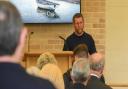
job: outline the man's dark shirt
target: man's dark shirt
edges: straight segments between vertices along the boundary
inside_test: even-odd
[[[76,47],[80,44],[86,44],[88,48],[89,52],[89,54],[92,54],[96,52],[96,49],[94,41],[92,37],[92,36],[85,32],[84,32],[82,36],[78,36],[74,33],[71,34],[66,40],[64,44],[63,51],[73,51],[75,47]]]

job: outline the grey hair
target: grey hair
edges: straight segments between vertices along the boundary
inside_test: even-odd
[[[86,81],[88,76],[89,76],[90,70],[89,63],[87,58],[83,59],[85,60],[81,59],[77,60],[73,65],[71,73],[71,75],[74,80],[74,81],[78,82],[82,82]]]
[[[0,1],[0,56],[6,55],[10,55],[14,54],[17,47],[18,46],[20,37],[21,31],[23,27],[23,25],[21,17],[19,12],[15,6],[11,3],[7,1],[1,0]]]
[[[100,60],[96,62],[90,61],[90,69],[97,71],[102,70],[103,69],[105,64],[105,60],[103,59],[101,60]],[[91,60],[92,60],[92,59],[91,58]]]
[[[45,53],[41,54],[37,60],[37,66],[39,69],[43,69],[41,68],[46,64],[50,63],[53,64],[57,64],[57,61],[55,57],[52,53],[48,52],[43,52]]]

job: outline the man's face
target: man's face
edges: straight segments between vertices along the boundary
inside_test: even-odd
[[[78,34],[82,34],[83,33],[84,23],[83,18],[81,17],[76,18],[74,20],[74,24],[75,32]]]

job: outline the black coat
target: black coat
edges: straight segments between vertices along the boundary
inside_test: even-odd
[[[65,89],[71,89],[69,88],[73,86],[73,82],[70,75],[71,69],[68,69],[70,70],[66,70],[68,71],[63,74],[64,81]]]
[[[19,64],[7,63],[0,63],[0,89],[55,89],[53,86],[49,81],[35,77],[28,74],[26,72]]]
[[[87,84],[87,89],[112,89],[112,88],[100,81],[100,79],[95,76],[91,76]]]
[[[86,86],[80,83],[75,83],[75,85],[74,83],[72,87],[69,88],[72,89],[87,89]]]

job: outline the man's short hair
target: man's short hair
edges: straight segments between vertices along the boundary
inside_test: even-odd
[[[81,16],[84,21],[84,18],[82,14],[81,13],[77,13],[73,16],[73,20],[72,18],[73,22],[75,22],[75,18],[80,18]]]
[[[88,76],[89,76],[90,69],[88,60],[87,59],[83,60],[84,59],[80,59],[76,61],[75,62],[73,65],[71,73],[71,77],[75,80],[74,81],[78,82],[82,82],[86,81]]]
[[[88,58],[88,48],[86,44],[79,44],[78,47],[77,45],[73,51],[74,56],[75,55],[79,55],[78,56],[83,52],[87,53],[83,56],[87,56]]]
[[[14,53],[19,42],[19,38],[20,36],[21,30],[23,26],[22,20],[20,15],[18,11],[14,5],[13,5],[8,1],[0,1],[0,56],[6,55],[10,55],[14,54]]]

